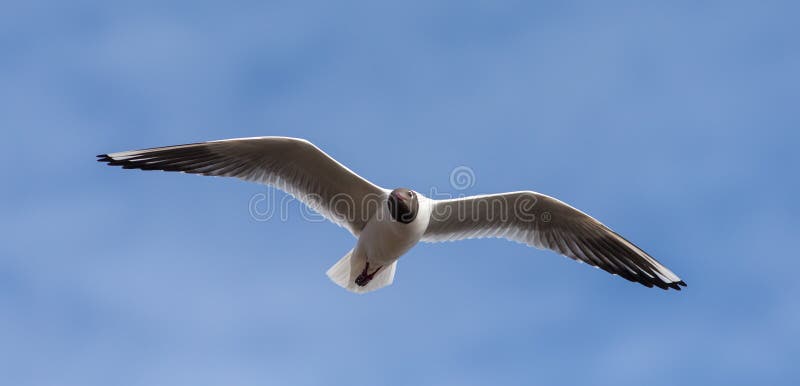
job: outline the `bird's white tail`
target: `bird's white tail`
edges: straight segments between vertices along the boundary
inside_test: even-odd
[[[390,266],[384,267],[364,286],[357,285],[355,281],[359,274],[363,271],[366,261],[364,258],[353,257],[353,250],[351,250],[328,270],[326,274],[333,282],[349,291],[357,293],[366,293],[392,284],[395,273],[397,261],[393,262]]]

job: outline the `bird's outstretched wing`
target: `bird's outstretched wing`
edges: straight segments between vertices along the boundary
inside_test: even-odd
[[[297,198],[333,222],[344,227],[357,236],[385,199],[386,191],[348,169],[311,143],[302,139],[283,137],[256,137],[223,140],[129,151],[98,155],[98,161],[128,169],[174,171],[212,176],[236,177],[241,179],[275,186]]]
[[[422,240],[428,242],[451,241],[473,238],[504,238],[536,247],[549,249],[578,261],[584,262],[631,281],[638,282],[648,287],[671,288],[678,290],[686,284],[676,275],[642,250],[590,216],[552,197],[531,191],[524,191],[446,200],[435,200],[430,222]]]

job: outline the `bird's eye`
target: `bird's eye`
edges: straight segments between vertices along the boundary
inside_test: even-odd
[[[413,191],[409,191],[409,196],[412,197],[414,196],[414,192]]]

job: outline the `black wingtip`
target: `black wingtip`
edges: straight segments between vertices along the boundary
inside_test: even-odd
[[[113,159],[107,154],[101,154],[96,156],[98,162],[102,162],[107,163],[113,161]]]
[[[681,291],[682,288],[680,287],[687,287],[687,284],[683,281],[681,279],[681,281],[669,283],[668,286],[668,288],[671,288],[678,291]],[[668,289],[667,288],[663,288],[666,289]]]

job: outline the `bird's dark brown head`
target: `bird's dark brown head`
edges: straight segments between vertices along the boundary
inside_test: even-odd
[[[418,195],[411,190],[404,188],[397,188],[390,193],[388,199],[388,206],[390,214],[394,220],[405,224],[409,224],[416,218],[419,211],[419,204]]]

